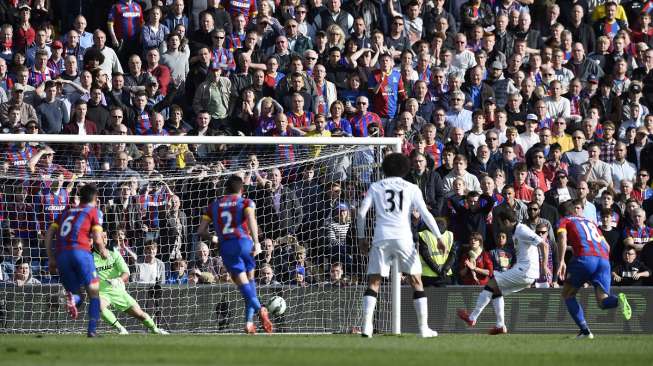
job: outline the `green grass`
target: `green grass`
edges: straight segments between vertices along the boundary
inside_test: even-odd
[[[570,335],[523,335],[489,336],[477,334],[456,335],[446,334],[434,339],[419,339],[413,335],[395,336],[379,336],[367,340],[353,335],[276,335],[272,336],[218,335],[173,335],[169,336],[135,335],[125,336],[109,335],[95,339],[88,339],[80,335],[0,335],[0,365],[92,365],[199,365],[300,365],[305,366],[328,365],[401,366],[424,365],[517,365],[521,366],[544,365],[550,366],[561,365],[649,365],[652,358],[650,346],[653,336],[630,336],[597,334],[594,340],[575,341]]]

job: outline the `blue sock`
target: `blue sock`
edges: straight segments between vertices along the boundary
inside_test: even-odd
[[[571,316],[582,332],[588,329],[586,321],[584,317],[584,313],[582,308],[578,301],[574,296],[565,300],[566,305]]]
[[[245,314],[246,322],[252,322],[256,310],[248,303],[246,305]],[[256,286],[254,281],[250,281],[249,283],[252,293],[256,295]]]
[[[602,301],[601,306],[602,309],[610,309],[614,308],[618,306],[618,300],[616,296],[612,295],[610,295]]]
[[[81,297],[79,295],[75,294],[71,295],[73,296],[73,300],[75,304],[75,306],[79,306],[79,305],[81,301]]]
[[[89,302],[89,307],[88,311],[89,319],[88,329],[88,333],[95,333],[96,331],[97,323],[100,317],[100,301],[99,296],[95,298],[91,298]]]
[[[249,283],[238,286],[242,295],[246,302],[246,321],[251,321],[253,318],[253,313],[259,310],[261,307],[260,303],[256,295],[255,289]],[[252,312],[252,316],[250,320],[250,317],[249,319],[250,307]]]

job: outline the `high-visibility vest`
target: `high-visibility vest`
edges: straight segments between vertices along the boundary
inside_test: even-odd
[[[442,240],[446,247],[444,251],[440,251],[438,248],[436,236],[430,230],[425,230],[418,233],[420,240],[427,244],[428,250],[431,258],[437,265],[442,266],[446,261],[453,246],[453,233],[449,231],[445,231],[442,235]],[[420,260],[422,264],[422,277],[438,277],[439,275],[432,270],[425,262],[420,255]],[[451,276],[453,272],[450,268],[445,275]]]

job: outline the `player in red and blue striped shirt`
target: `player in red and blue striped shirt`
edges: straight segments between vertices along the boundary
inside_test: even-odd
[[[382,54],[379,60],[381,68],[374,71],[368,81],[368,86],[371,99],[372,108],[378,113],[381,118],[394,118],[399,108],[399,102],[405,98],[405,91],[400,71],[393,68],[394,62],[390,54]]]
[[[367,97],[363,96],[359,96],[356,100],[356,107],[359,111],[349,120],[353,136],[358,137],[368,137],[368,126],[373,123],[378,126],[382,126],[380,117],[376,113],[368,111],[369,105],[369,101]]]
[[[48,230],[50,223],[56,222],[60,215],[67,207],[69,203],[69,193],[67,189],[63,187],[64,180],[64,176],[60,173],[57,178],[57,181],[49,187],[44,187],[38,194],[36,205],[36,210],[39,215],[39,220],[42,225],[40,230]]]
[[[619,306],[626,320],[630,319],[632,313],[625,294],[621,293],[617,296],[610,294],[611,274],[611,269],[609,261],[609,253],[610,249],[600,230],[593,221],[583,217],[583,204],[581,200],[576,199],[566,203],[567,216],[560,220],[558,227],[558,242],[559,246],[558,255],[558,277],[565,280],[562,294],[569,312],[580,329],[577,339],[594,337],[589,329],[581,306],[576,298],[576,293],[584,284],[589,282],[594,286],[596,299],[600,308],[609,309]],[[568,243],[572,247],[573,257],[570,262],[568,270],[563,257]]]
[[[258,228],[255,213],[255,206],[252,200],[242,197],[244,184],[243,179],[236,175],[229,177],[225,185],[226,195],[219,198],[210,204],[202,218],[198,233],[202,238],[206,239],[210,238],[209,227],[211,223],[216,233],[220,255],[235,284],[239,287],[242,295],[246,302],[246,319],[245,332],[252,334],[256,332],[256,328],[253,323],[254,312],[258,312],[263,327],[267,333],[272,333],[272,323],[270,322],[267,309],[261,305],[256,295],[256,290],[254,280],[255,256],[261,252],[261,248],[258,238]]]
[[[223,0],[222,3],[223,8],[228,12],[232,19],[241,14],[243,15],[247,24],[249,24],[249,20],[257,16],[257,0]]]
[[[131,0],[121,0],[111,8],[108,18],[108,28],[118,41],[132,41],[136,42],[141,33],[144,21],[142,8],[138,3]]]
[[[80,299],[74,296],[80,292],[80,286],[84,286],[90,300],[88,309],[89,321],[87,334],[90,338],[96,336],[96,328],[100,315],[99,281],[90,247],[94,245],[100,255],[106,259],[109,254],[105,246],[102,230],[103,216],[101,211],[96,207],[97,197],[97,188],[89,184],[79,188],[80,205],[74,208],[70,208],[63,212],[56,222],[52,223],[45,237],[45,245],[49,260],[49,267],[52,274],[59,272],[63,284],[67,291],[67,307],[73,318],[77,317],[77,303]],[[52,243],[56,236],[56,246],[53,253],[52,249]]]

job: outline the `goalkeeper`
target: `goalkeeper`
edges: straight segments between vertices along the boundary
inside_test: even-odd
[[[165,335],[169,332],[158,328],[154,321],[148,314],[143,311],[134,298],[129,295],[125,288],[125,283],[129,278],[130,272],[127,265],[117,249],[111,246],[107,246],[109,253],[108,259],[103,259],[97,251],[93,250],[93,255],[98,276],[100,281],[101,318],[115,328],[123,335],[129,334],[125,327],[120,323],[108,306],[112,306],[121,311],[126,313],[139,320],[148,328],[151,333]]]

